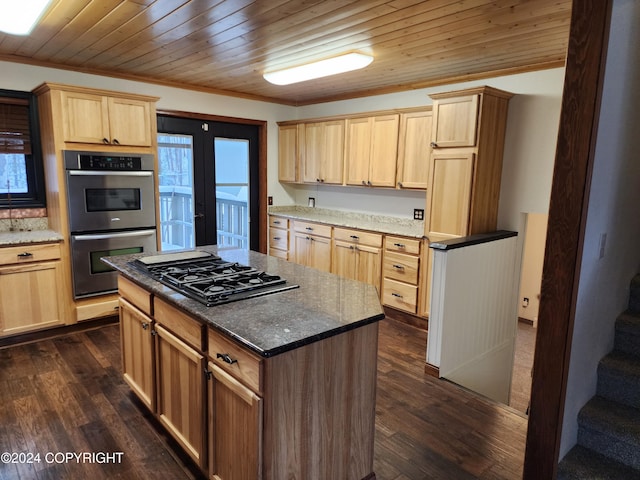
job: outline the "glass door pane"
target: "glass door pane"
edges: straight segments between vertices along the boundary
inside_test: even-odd
[[[161,250],[189,249],[195,247],[194,232],[193,150],[193,137],[189,135],[159,133],[158,139],[160,215]]]
[[[217,230],[217,243],[219,247],[230,246],[247,249],[248,245],[250,212],[248,208],[249,182],[249,141],[244,139],[234,139],[215,137],[214,142],[215,164],[215,179]]]

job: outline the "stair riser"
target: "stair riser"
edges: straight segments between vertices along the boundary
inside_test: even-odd
[[[636,469],[640,469],[640,455],[638,455],[640,448],[640,443],[624,442],[617,438],[602,432],[591,429],[581,425],[578,431],[578,444],[598,452],[623,464]]]
[[[640,334],[636,335],[625,331],[616,331],[615,338],[615,350],[638,356],[640,357]]]
[[[636,408],[640,408],[640,378],[627,375],[621,375],[604,368],[600,368],[598,376],[597,394],[604,398]]]

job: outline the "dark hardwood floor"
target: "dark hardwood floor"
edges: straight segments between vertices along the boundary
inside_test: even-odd
[[[133,395],[121,377],[118,326],[110,325],[98,329],[0,350],[0,452],[27,452],[40,455],[40,463],[0,463],[0,479],[193,479],[198,477],[193,468]],[[511,408],[497,405],[452,384],[423,374],[426,332],[388,318],[380,324],[379,374],[376,415],[375,471],[378,480],[439,479],[521,479],[527,422],[526,418]],[[60,457],[65,453],[122,453],[120,462],[96,463],[100,458],[78,460]]]

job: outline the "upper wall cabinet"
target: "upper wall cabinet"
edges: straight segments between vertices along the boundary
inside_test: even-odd
[[[134,146],[152,146],[150,122],[150,113],[152,109],[150,102],[127,98],[99,95],[75,91],[63,91],[61,94],[64,131],[64,138],[66,142]]]
[[[346,184],[351,185],[394,187],[396,176],[399,115],[395,114],[368,117],[347,119],[345,156],[346,166]]]
[[[299,155],[298,138],[299,136],[298,131],[302,129],[301,125],[292,124],[294,125],[285,125],[279,127],[278,160],[278,167],[279,181],[293,183],[299,181],[299,174],[298,161]]]
[[[406,112],[400,114],[400,128],[398,142],[398,160],[397,187],[405,189],[427,189],[429,170],[430,142],[432,127],[432,110],[420,110],[420,111]]]
[[[476,145],[476,139],[478,120],[478,109],[480,94],[467,95],[448,97],[432,95],[434,100],[433,111],[435,122],[433,122],[431,146],[435,148],[460,147],[472,147]]]
[[[334,120],[311,123],[305,123],[303,129],[303,150],[300,154],[302,167],[302,182],[309,183],[342,184],[344,167],[344,146],[345,120]]]

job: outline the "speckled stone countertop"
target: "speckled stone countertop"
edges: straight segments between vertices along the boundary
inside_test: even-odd
[[[339,226],[408,237],[419,238],[424,237],[424,222],[410,219],[343,211],[293,205],[291,206],[281,206],[269,207],[269,213],[293,219],[324,223]]]
[[[25,245],[39,243],[61,242],[64,238],[60,234],[51,230],[35,230],[31,231],[0,231],[0,246],[12,246]]]
[[[234,339],[263,357],[269,357],[383,319],[384,315],[375,287],[251,251],[218,249],[213,246],[197,248],[214,253],[226,260],[252,266],[260,270],[279,275],[292,285],[297,284],[299,288],[211,307],[206,306],[156,281],[128,264],[131,260],[145,256],[141,254],[108,257],[102,260],[123,275],[164,300],[177,306],[199,320]]]

